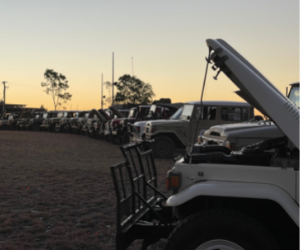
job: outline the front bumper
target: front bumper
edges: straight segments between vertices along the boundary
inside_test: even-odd
[[[138,135],[134,133],[131,133],[130,136],[130,142],[134,142],[139,143],[143,141],[143,138],[142,138]]]

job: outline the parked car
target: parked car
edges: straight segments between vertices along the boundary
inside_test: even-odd
[[[2,113],[0,121],[0,128],[1,130],[8,129],[8,120],[9,118],[13,118],[14,114],[14,112],[10,113],[9,111],[8,113],[4,112],[5,113]],[[15,116],[16,116],[19,114],[17,113]]]
[[[85,124],[89,116],[90,110],[86,111],[83,111],[79,113],[78,117],[74,118],[71,118],[71,122],[72,132],[74,134],[80,134],[81,132],[81,130]]]
[[[47,112],[42,112],[35,114],[36,115],[32,118],[31,118],[25,122],[25,129],[27,130],[38,131],[40,130],[40,126],[42,125],[45,118],[47,118]]]
[[[105,124],[105,130],[104,135],[105,133],[105,138],[108,142],[112,142],[116,144],[119,144],[119,140],[123,132],[124,131],[121,132],[122,125],[122,121],[126,120],[124,119],[130,120],[134,120],[139,119],[142,117],[146,116],[151,106],[147,105],[139,105],[141,106],[131,108],[127,117],[125,118],[117,118],[113,119]]]
[[[112,119],[126,117],[123,115],[130,112],[121,112],[114,107],[112,106],[110,106],[106,111],[107,117],[106,115],[106,120],[99,120],[93,123],[93,128],[91,128],[91,132],[89,132],[94,134],[96,139],[104,139],[105,137],[105,124],[109,122]],[[123,111],[125,110],[120,110]]]
[[[28,111],[25,109],[20,109],[20,111],[15,113],[11,113],[11,114],[8,118],[7,124],[7,128],[12,130],[16,130],[17,128],[17,123],[21,118],[22,120],[23,115]]]
[[[52,132],[55,132],[56,123],[60,123],[59,122],[63,115],[64,111],[49,111],[51,112],[47,112],[47,116],[48,117],[44,118],[43,122],[40,126],[41,129],[44,130]]]
[[[156,104],[151,106],[150,111],[148,115],[145,119],[146,120],[136,122],[128,126],[129,140],[131,142],[138,142],[142,140],[145,140],[145,133],[144,128],[146,124],[149,120],[157,120],[166,119],[175,120],[179,119],[180,116],[182,112],[182,109],[183,103],[176,103],[172,104]],[[158,114],[158,107],[161,107],[160,111],[162,114]]]
[[[127,118],[121,118],[113,123],[111,124],[115,125],[112,128],[112,142],[116,144],[121,144],[129,141],[128,131],[128,127],[129,125],[134,123],[135,121],[144,120],[145,118],[149,113],[150,107],[152,106],[148,105],[141,105],[139,106],[131,109]],[[160,108],[157,109],[160,110]]]
[[[71,118],[79,116],[78,115],[79,110],[75,110],[73,111],[65,111],[62,116],[58,123],[56,123],[55,127],[55,131],[57,132],[61,132],[66,133],[71,131],[71,123],[70,125]]]
[[[89,136],[89,137],[96,138],[96,132],[94,129],[94,123],[101,122],[105,122],[110,119],[111,119],[110,115],[113,115],[109,112],[101,109],[97,110],[95,110],[95,109],[90,112],[89,117],[85,125],[82,130],[83,132]]]
[[[199,101],[189,102],[185,103],[181,116],[178,120],[166,120],[150,121],[146,123],[145,130],[146,140],[154,140],[152,148],[155,157],[160,158],[169,158],[173,157],[175,150],[179,151],[183,151],[190,142],[194,140],[195,135],[194,132],[197,126],[197,135],[202,130],[206,130],[213,125],[231,123],[235,123],[248,120],[254,117],[254,109],[250,104],[242,102],[218,101],[203,101],[203,113],[201,108],[201,104]],[[196,125],[199,118],[200,120],[198,126]]]
[[[24,125],[28,124],[31,118],[35,117],[35,116],[40,114],[40,112],[35,112],[33,108],[32,110],[28,110],[24,112],[21,118],[19,118],[16,124],[16,129],[19,130],[25,130],[26,126]]]

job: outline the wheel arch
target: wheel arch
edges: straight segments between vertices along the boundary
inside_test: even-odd
[[[281,188],[277,186],[268,184],[252,183],[227,182],[211,181],[204,181],[202,182],[196,183],[186,188],[180,192],[168,198],[167,205],[173,207],[177,207],[194,199],[201,199],[201,197],[221,197],[229,199],[231,198],[246,199],[265,200],[269,200],[274,202],[281,206],[283,210],[287,213],[294,223],[299,227],[299,206],[287,192]]]
[[[180,139],[176,133],[172,132],[162,132],[164,133],[155,134],[152,138],[154,139],[161,136],[165,136],[169,137],[173,141],[176,148],[185,148],[185,145],[184,144]]]

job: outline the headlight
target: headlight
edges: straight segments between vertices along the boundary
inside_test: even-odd
[[[203,137],[202,136],[198,136],[198,142],[199,144],[203,142]]]
[[[227,147],[232,150],[235,150],[236,148],[236,144],[232,142],[228,141],[227,140],[225,144],[226,146]]]
[[[170,171],[167,174],[167,190],[175,190],[175,191],[179,190],[180,187],[182,182],[182,177],[180,172]]]
[[[153,133],[155,130],[156,129],[152,126],[151,126],[149,127],[148,128],[148,133]]]

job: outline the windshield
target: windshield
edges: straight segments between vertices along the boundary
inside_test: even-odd
[[[299,108],[299,86],[296,86],[292,87],[292,88],[290,92],[289,98],[292,103]]]
[[[156,110],[156,105],[152,105],[150,109],[150,113],[152,111],[154,114]]]
[[[156,105],[152,105],[148,113],[147,117],[153,117],[156,113],[157,110],[158,112],[157,107]]]
[[[192,115],[194,107],[194,105],[190,105],[186,104],[187,105],[184,105],[182,113],[180,117],[180,119],[190,119]]]
[[[128,115],[128,118],[134,118],[137,112],[137,111],[136,107],[135,109],[131,109]]]
[[[62,113],[58,113],[57,116],[57,118],[61,118],[62,117],[64,113],[60,112]]]
[[[84,118],[88,118],[89,117],[89,113],[86,113],[84,116]]]
[[[170,118],[172,120],[178,120],[182,113],[183,108],[181,108],[177,110]]]
[[[121,111],[123,110],[119,110],[121,114],[125,117],[128,117],[129,111],[123,111],[125,110]]]
[[[44,115],[43,113],[43,118],[47,118],[48,114],[49,113],[45,113]]]
[[[148,115],[149,111],[149,108],[147,107],[139,107],[139,112],[138,117],[143,118]]]

